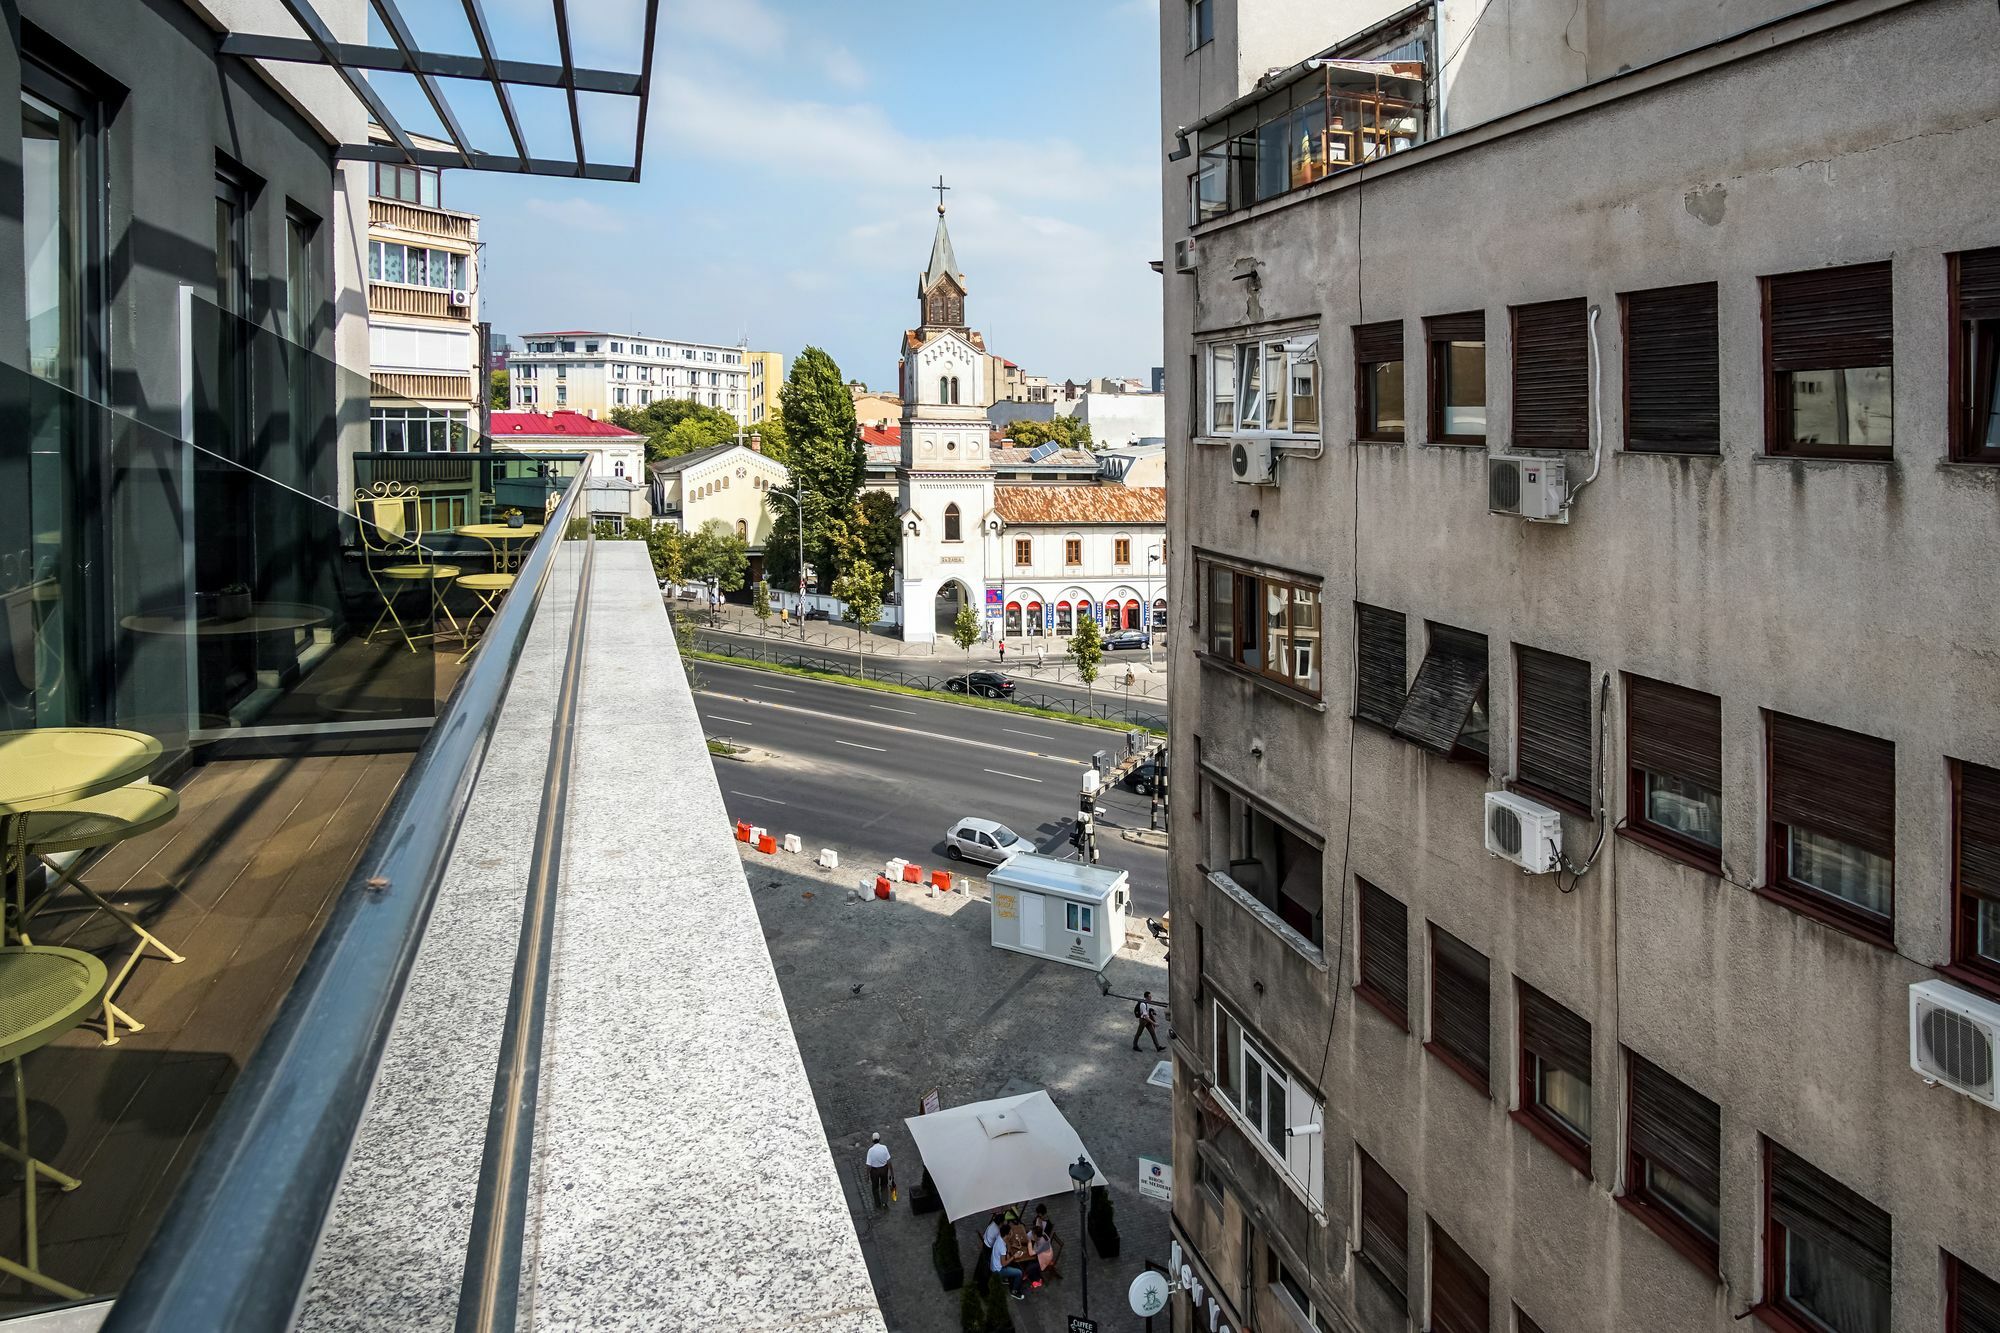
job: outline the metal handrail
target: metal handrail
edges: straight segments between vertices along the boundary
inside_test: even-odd
[[[146,1251],[103,1326],[105,1333],[289,1329],[300,1305],[315,1255],[483,759],[565,535],[586,487],[574,483],[562,493],[475,656],[399,787],[264,1039],[244,1067]],[[586,481],[591,463],[585,458],[576,480]]]

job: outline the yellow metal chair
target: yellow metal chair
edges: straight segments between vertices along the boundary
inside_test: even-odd
[[[445,589],[463,573],[458,566],[438,563],[423,544],[420,493],[416,486],[397,482],[378,482],[356,493],[356,512],[363,548],[364,567],[384,606],[364,640],[370,643],[386,621],[392,623],[414,655],[418,641],[435,637],[435,620],[441,611],[454,633],[462,633],[443,599]],[[414,634],[396,608],[401,595],[421,587],[430,601],[423,627]]]
[[[458,579],[458,586],[474,593],[478,604],[468,615],[463,627],[464,653],[457,659],[462,664],[472,653],[478,644],[470,636],[481,613],[490,616],[497,615],[499,603],[514,586],[517,575],[508,572],[497,571],[492,573],[479,572],[463,575]]]
[[[137,1032],[145,1027],[115,1002],[116,994],[150,946],[173,964],[185,959],[131,916],[77,878],[86,853],[144,834],[170,821],[178,812],[178,796],[171,788],[139,782],[73,804],[21,815],[26,854],[40,858],[51,878],[37,897],[20,908],[15,932],[21,944],[32,943],[28,927],[39,914],[77,910],[107,912],[135,936],[138,941],[104,989],[102,1011],[105,1046],[119,1043],[118,1026]],[[74,889],[85,901],[73,908],[57,901],[66,889]],[[65,866],[52,859],[65,853],[77,853]]]

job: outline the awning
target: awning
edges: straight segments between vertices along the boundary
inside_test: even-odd
[[[1045,1089],[1030,1093],[957,1106],[904,1120],[950,1220],[954,1221],[1019,1202],[1070,1193],[1075,1188],[1068,1169],[1080,1156],[1095,1162]],[[1100,1170],[1091,1184],[1107,1183]]]

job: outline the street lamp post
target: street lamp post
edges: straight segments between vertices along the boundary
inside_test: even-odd
[[[1086,1197],[1089,1183],[1096,1173],[1088,1159],[1080,1154],[1076,1162],[1067,1169],[1074,1183],[1079,1209],[1078,1247],[1081,1254],[1082,1316],[1088,1319],[1088,1247],[1085,1232],[1087,1227],[1086,1210]]]
[[[766,493],[782,497],[794,503],[798,513],[799,558],[797,573],[798,587],[798,617],[801,640],[805,639],[805,607],[806,569],[803,524],[803,508],[801,496],[775,490]]]
[[[1149,668],[1155,664],[1154,641],[1155,627],[1153,609],[1154,600],[1153,593],[1154,578],[1153,567],[1160,562],[1161,552],[1160,547],[1154,546],[1147,549],[1147,603],[1144,614]]]

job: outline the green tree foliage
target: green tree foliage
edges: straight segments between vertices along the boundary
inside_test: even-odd
[[[746,580],[748,561],[747,545],[722,519],[707,522],[700,531],[683,536],[683,562],[687,581],[705,584],[711,580],[725,593],[742,589]]]
[[[495,370],[489,373],[489,405],[492,411],[504,411],[510,408],[510,373],[505,370]]]
[[[759,437],[759,447],[764,454],[781,462],[787,462],[789,458],[789,444],[782,417],[776,414],[770,414],[762,421],[745,428],[744,438],[747,445],[753,433]]]
[[[640,408],[613,408],[610,415],[613,423],[647,437],[647,455],[650,461],[671,458],[700,449],[737,440],[738,426],[735,418],[722,410],[680,399],[662,399]]]
[[[664,583],[678,583],[686,581],[683,534],[671,524],[663,520],[627,518],[622,532],[612,532],[608,521],[601,521],[594,527],[594,535],[600,539],[641,541],[645,542],[657,581]]]
[[[969,655],[970,649],[980,638],[980,623],[977,613],[971,604],[967,602],[962,604],[954,620],[951,635],[953,642]]]
[[[767,622],[772,612],[769,587],[767,582],[761,580],[754,585],[752,592],[752,612],[760,622]]]
[[[807,560],[818,572],[823,584],[845,570],[833,546],[833,524],[850,521],[865,477],[865,460],[851,395],[834,360],[823,349],[808,347],[792,363],[777,420],[791,481],[784,493],[797,496],[802,502]],[[774,581],[789,588],[797,585],[798,522],[801,508],[778,494],[768,500],[776,518],[766,557]],[[893,503],[888,532],[894,534]]]
[[[1078,617],[1074,631],[1067,644],[1067,654],[1076,668],[1088,691],[1094,699],[1094,686],[1104,654],[1103,637],[1098,623],[1092,615],[1085,613]]]
[[[1016,420],[1006,430],[1006,434],[1017,447],[1031,448],[1050,441],[1069,448],[1091,448],[1092,436],[1090,424],[1071,416],[1057,416],[1049,421]]]
[[[859,532],[860,540],[852,558],[862,559],[884,576],[885,586],[891,582],[900,552],[900,538],[895,495],[885,491],[876,490],[862,493],[856,504],[857,513],[850,522]]]
[[[834,582],[831,592],[846,605],[848,618],[855,622],[861,631],[858,652],[865,653],[870,630],[881,615],[884,603],[884,580],[881,573],[865,563],[857,563]]]

